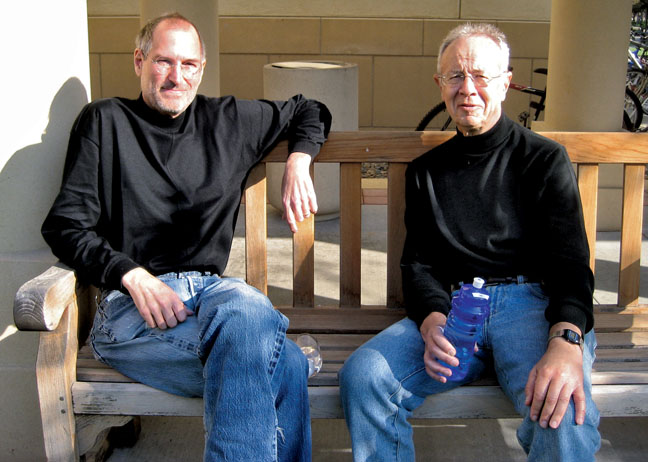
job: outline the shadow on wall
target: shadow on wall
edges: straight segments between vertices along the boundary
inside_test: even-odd
[[[48,124],[42,135],[40,143],[27,146],[14,153],[4,166],[0,174],[0,212],[2,219],[0,226],[0,233],[2,240],[0,251],[9,253],[39,249],[46,247],[40,235],[40,227],[59,189],[60,185],[70,129],[80,110],[88,101],[88,93],[82,82],[77,78],[70,78],[61,87],[54,97],[50,106]]]

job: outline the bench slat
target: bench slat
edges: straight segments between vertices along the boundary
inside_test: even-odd
[[[590,250],[590,268],[595,272],[595,264],[596,256],[595,252],[598,196],[598,181],[599,167],[595,164],[578,164],[578,185],[581,197],[584,217],[584,221]]]
[[[293,234],[293,305],[300,307],[313,307],[315,298],[314,293],[314,216],[311,215],[298,224],[298,232]],[[311,178],[313,175],[313,164],[311,164]]]
[[[141,384],[97,383],[78,382],[73,385],[74,411],[78,414],[147,415],[189,416],[203,416],[202,400],[198,398],[185,398],[172,395]],[[510,402],[498,386],[482,386],[480,387],[461,387],[445,393],[428,397],[423,405],[414,411],[413,418],[506,418],[517,417]],[[648,385],[600,385],[593,388],[593,395],[602,416],[633,416],[646,415],[648,411]],[[310,387],[309,394],[312,418],[343,418],[337,387]]]
[[[245,213],[246,226],[245,231],[246,267],[246,281],[267,295],[267,251],[266,188],[266,171],[265,164],[259,164],[253,169],[248,178],[247,188],[245,192],[245,200],[246,204]]]
[[[362,167],[361,163],[349,163],[340,165],[340,197],[345,199],[340,201],[340,235],[345,237],[340,242],[340,307],[360,306],[361,298],[361,234],[362,230],[361,211],[362,191],[361,187]]]
[[[424,132],[401,131],[357,131],[349,132],[339,131],[330,133],[328,139],[317,158],[317,162],[409,162],[454,136],[453,132],[428,131]],[[645,164],[648,151],[648,134],[640,133],[614,132],[539,132],[539,134],[566,146],[570,158],[574,163],[593,164],[618,164],[622,163]],[[263,162],[284,162],[288,154],[288,142],[282,141],[263,159]]]
[[[595,316],[595,331],[600,333],[615,332],[631,332],[648,331],[648,314],[630,314],[598,313]]]
[[[627,305],[634,305],[638,304],[639,290],[640,260],[641,252],[644,187],[645,166],[641,165],[624,165],[624,174],[623,204],[622,221],[620,268],[619,279],[618,304],[622,306]]]
[[[366,333],[373,334],[379,332],[405,316],[404,310],[396,310],[357,308],[327,308],[305,309],[286,307],[280,307],[280,311],[290,319],[289,333],[296,333],[306,332],[313,333],[345,333],[362,334]]]
[[[391,308],[404,306],[402,291],[402,282],[400,264],[400,260],[404,244],[406,231],[404,222],[405,206],[405,172],[407,168],[407,164],[401,163],[390,163],[388,173],[388,206],[387,253],[387,306]]]

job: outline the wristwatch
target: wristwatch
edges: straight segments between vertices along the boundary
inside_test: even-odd
[[[582,352],[584,348],[583,338],[576,332],[570,329],[563,329],[551,333],[548,339],[548,342],[552,340],[553,338],[560,337],[564,339],[568,342],[574,344],[579,345]]]

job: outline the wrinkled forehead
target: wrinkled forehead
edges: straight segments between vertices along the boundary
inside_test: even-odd
[[[506,54],[498,45],[498,44],[488,37],[476,35],[477,36],[461,37],[452,42],[444,51],[440,61],[440,69],[441,73],[457,71],[463,71],[476,72],[474,71],[499,73],[507,70]]]

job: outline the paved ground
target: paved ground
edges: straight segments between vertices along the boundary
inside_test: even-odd
[[[501,419],[497,420],[465,420],[413,421],[415,442],[418,454],[417,461],[467,461],[494,462],[527,460],[518,445],[515,434],[519,419]],[[133,448],[116,450],[108,460],[112,462],[156,462],[179,461],[186,462],[202,460],[203,434],[201,418],[188,418],[144,417],[142,421],[142,433],[139,441]],[[635,462],[648,460],[648,418],[605,418],[601,423],[602,447],[596,459],[602,462]],[[363,293],[362,304],[384,303],[385,290],[377,290],[376,281],[384,278],[386,239],[385,233],[374,231],[386,229],[385,207],[363,206],[363,267],[372,269],[363,274],[363,286],[372,288]],[[268,230],[271,241],[268,250],[269,272],[269,294],[274,303],[290,302],[291,281],[289,276],[292,272],[290,254],[291,244],[289,232],[277,214],[271,216]],[[316,279],[321,282],[316,286],[317,303],[331,303],[338,291],[337,283],[326,280],[326,273],[337,269],[338,220],[317,224],[315,256],[318,261],[315,267],[324,267]],[[352,460],[348,433],[343,421],[331,420],[315,420],[313,424],[314,462],[346,462]],[[600,233],[597,245],[597,280],[596,301],[600,303],[615,303],[617,272],[615,264],[619,257],[619,233]],[[242,230],[238,227],[227,275],[244,276]],[[641,297],[644,304],[648,299],[648,277],[642,277]],[[642,261],[648,262],[648,241],[642,251]],[[642,267],[642,276],[648,276],[648,267]]]

